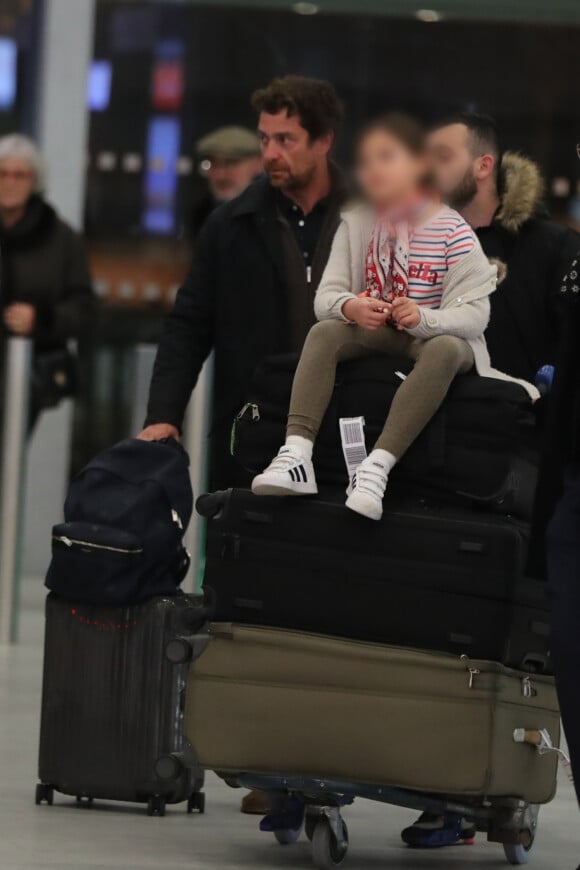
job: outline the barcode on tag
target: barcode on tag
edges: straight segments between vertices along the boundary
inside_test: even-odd
[[[357,468],[367,456],[366,446],[364,432],[365,420],[363,416],[354,418],[341,418],[339,422],[342,448],[348,475],[349,482]]]

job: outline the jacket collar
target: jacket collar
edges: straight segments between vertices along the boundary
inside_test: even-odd
[[[25,213],[21,220],[11,227],[7,228],[0,224],[0,244],[4,249],[17,250],[31,248],[41,243],[52,230],[57,219],[56,212],[45,200],[35,193],[28,202]]]
[[[262,176],[248,187],[232,205],[232,217],[235,219],[248,217],[254,225],[263,245],[265,250],[272,260],[280,277],[284,278],[285,269],[282,239],[277,220],[274,190],[266,176]]]
[[[233,218],[251,217],[266,249],[273,261],[282,280],[286,280],[286,265],[284,257],[283,242],[278,215],[275,192],[266,176],[262,176],[249,187],[233,204],[231,213]],[[346,196],[346,186],[339,170],[332,163],[333,183],[333,188],[329,196],[336,205],[336,212]]]
[[[238,198],[232,207],[232,215],[235,217],[255,214],[274,207],[274,202],[273,189],[267,177],[261,175],[257,180],[252,183]]]
[[[537,164],[528,158],[513,152],[506,152],[502,160],[500,172],[502,193],[500,206],[493,221],[512,234],[516,234],[529,219],[544,215],[542,203],[545,187],[544,180]]]

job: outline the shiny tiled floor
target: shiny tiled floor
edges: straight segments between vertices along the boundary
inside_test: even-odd
[[[206,788],[208,803],[206,816],[187,816],[183,807],[171,808],[166,818],[148,818],[140,807],[98,804],[91,809],[76,806],[71,800],[57,795],[54,807],[35,807],[33,797],[35,783],[41,663],[40,584],[25,590],[26,608],[21,646],[11,649],[0,649],[0,769],[3,777],[0,793],[0,870],[27,870],[83,868],[87,870],[186,870],[199,870],[251,868],[255,870],[300,870],[312,867],[307,841],[283,849],[257,830],[257,819],[238,814],[240,794],[210,776]],[[345,813],[350,827],[351,849],[345,866],[357,870],[402,870],[430,868],[489,868],[506,866],[501,848],[481,841],[473,847],[459,847],[430,854],[409,852],[400,845],[399,830],[411,818],[408,812],[360,801]],[[564,784],[556,801],[542,812],[541,832],[532,863],[540,870],[575,870],[580,860],[580,820],[569,785]]]

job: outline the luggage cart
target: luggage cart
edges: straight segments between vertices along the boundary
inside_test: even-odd
[[[454,814],[474,822],[478,830],[488,834],[488,840],[503,845],[507,862],[512,865],[522,865],[529,862],[535,841],[540,807],[516,800],[449,800],[439,797],[391,787],[290,776],[262,775],[245,773],[234,776],[221,774],[231,786],[260,790],[268,793],[270,798],[270,813],[261,821],[260,830],[272,833],[280,844],[286,846],[296,843],[304,831],[312,846],[313,864],[319,870],[331,870],[344,866],[349,846],[348,829],[341,812],[342,808],[353,803],[357,797],[397,806],[441,815]]]

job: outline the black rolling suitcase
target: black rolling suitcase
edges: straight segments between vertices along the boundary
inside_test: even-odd
[[[548,604],[544,584],[524,578],[524,567],[527,550],[527,529],[509,518],[446,507],[431,507],[418,502],[404,506],[388,505],[383,520],[377,524],[346,510],[343,503],[315,500],[260,498],[243,489],[200,497],[197,508],[210,519],[204,584],[214,592],[217,621],[285,628],[435,651],[463,654],[471,658],[492,660],[530,672],[550,673]]]
[[[51,594],[47,598],[45,649],[37,803],[52,803],[54,790],[91,802],[93,798],[146,803],[150,815],[164,815],[166,803],[188,802],[188,811],[204,811],[203,776],[183,735],[184,692],[188,666],[170,664],[165,655],[166,644],[175,637],[202,630],[208,616],[201,596],[158,597],[139,604],[123,607],[70,603]]]

